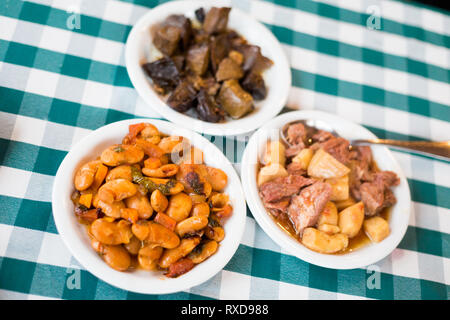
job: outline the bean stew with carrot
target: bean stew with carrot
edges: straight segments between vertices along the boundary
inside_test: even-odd
[[[167,277],[177,277],[187,272],[217,252],[220,243],[225,237],[224,223],[231,215],[233,210],[228,195],[223,192],[227,184],[228,175],[220,169],[208,166],[204,163],[202,151],[193,146],[185,137],[164,135],[153,125],[149,123],[130,124],[128,133],[119,144],[113,145],[104,150],[99,157],[82,165],[75,174],[72,200],[75,206],[75,213],[80,223],[86,225],[92,248],[96,251],[111,268],[120,271],[129,271],[139,269],[155,271],[162,270]]]

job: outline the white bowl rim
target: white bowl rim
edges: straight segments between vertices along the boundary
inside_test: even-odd
[[[135,119],[125,120],[112,123],[93,131],[81,140],[71,149],[62,162],[55,176],[52,193],[52,209],[56,228],[64,243],[77,261],[88,271],[100,279],[116,287],[129,291],[145,294],[165,294],[183,291],[207,281],[223,269],[237,250],[243,235],[246,219],[246,204],[239,177],[228,159],[215,145],[199,134],[166,121],[147,118],[139,118]],[[125,127],[128,132],[128,124],[147,122],[155,125],[163,133],[188,137],[192,144],[204,151],[209,151],[205,155],[205,163],[212,165],[211,159],[222,162],[220,168],[228,174],[228,184],[225,192],[229,194],[233,205],[233,214],[224,226],[226,233],[225,239],[220,243],[219,251],[215,255],[198,265],[189,272],[177,278],[167,278],[160,274],[142,270],[130,272],[119,272],[109,267],[89,245],[86,231],[76,220],[73,210],[73,205],[67,194],[73,193],[73,178],[76,168],[88,161],[96,158],[92,155],[85,157],[90,151],[86,146],[104,144],[109,139],[114,139],[115,143],[121,143],[116,139],[117,133],[112,137],[111,132],[120,132]],[[142,278],[138,275],[159,276],[155,283]]]
[[[387,147],[380,146],[372,147],[377,164],[381,165],[376,155],[383,152],[389,164],[389,168],[379,166],[384,170],[389,169],[397,173],[400,179],[400,185],[393,189],[398,201],[392,209],[389,223],[391,224],[394,217],[401,222],[391,228],[391,234],[379,244],[368,244],[350,253],[339,255],[320,254],[307,248],[278,227],[265,209],[259,196],[256,184],[256,169],[254,162],[261,151],[258,141],[267,141],[267,132],[273,128],[280,128],[284,124],[294,120],[309,119],[316,119],[325,121],[332,124],[340,124],[333,128],[342,135],[339,129],[345,127],[349,130],[358,131],[365,135],[358,138],[377,138],[370,131],[358,124],[332,114],[315,110],[291,111],[280,115],[259,129],[250,139],[244,152],[241,169],[241,178],[248,205],[255,219],[268,236],[279,245],[282,249],[304,261],[319,266],[334,269],[354,269],[369,266],[381,260],[390,254],[398,245],[405,235],[412,210],[409,186],[402,170],[397,161]]]
[[[279,42],[269,29],[250,15],[235,7],[230,11],[230,23],[234,14],[244,18],[238,20],[243,21],[257,29],[258,34],[262,34],[261,39],[269,45],[261,46],[264,55],[268,55],[275,63],[271,68],[276,75],[277,80],[272,83],[278,87],[269,88],[267,97],[261,102],[261,110],[250,114],[240,119],[228,121],[224,123],[209,123],[176,111],[168,106],[151,87],[141,66],[140,41],[143,32],[158,21],[172,13],[182,13],[192,11],[200,7],[208,8],[212,6],[225,6],[230,5],[230,1],[224,0],[217,1],[193,0],[185,0],[164,3],[154,8],[141,17],[133,27],[127,39],[125,51],[125,63],[132,84],[146,104],[163,117],[179,125],[201,133],[224,136],[245,134],[254,130],[277,115],[286,104],[291,86],[291,72],[287,57]],[[246,31],[242,32],[236,30],[245,36]]]

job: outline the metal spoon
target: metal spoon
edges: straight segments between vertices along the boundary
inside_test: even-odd
[[[432,142],[434,141],[404,141],[388,139],[356,139],[354,140],[349,140],[351,146],[367,145],[374,144],[384,145],[403,150],[411,151],[417,153],[441,159],[449,161],[450,159],[450,141]],[[340,136],[334,129],[334,128],[324,121],[313,119],[308,119],[306,120],[299,120],[288,123],[283,126],[281,130],[281,139],[289,146],[291,146],[286,136],[287,127],[298,122],[308,126],[327,131],[338,137]]]

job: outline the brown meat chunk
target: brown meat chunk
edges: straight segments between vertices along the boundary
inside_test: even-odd
[[[216,72],[220,63],[224,58],[228,56],[230,49],[230,43],[227,34],[219,34],[219,35],[212,37],[210,46],[211,54],[210,53],[211,59],[211,66],[214,73]]]
[[[326,203],[331,199],[331,186],[327,183],[321,182],[317,182],[312,185],[303,189],[298,196],[293,197],[290,205],[288,209],[288,214],[294,226],[297,233],[301,235],[304,229],[316,224],[321,213],[325,207]]]
[[[286,137],[288,141],[291,145],[295,145],[302,144],[305,142],[306,138],[306,131],[305,127],[303,123],[294,123],[288,127],[286,134]]]
[[[225,31],[227,27],[228,22],[228,18],[231,8],[227,7],[222,7],[220,8],[216,7],[212,7],[205,16],[203,24],[203,29],[209,34],[217,33]]]
[[[293,162],[289,164],[286,169],[287,169],[288,174],[303,175],[305,175],[307,172],[307,170],[303,169],[303,165],[299,163]]]
[[[352,152],[350,153],[352,160],[353,165],[351,166],[353,171],[355,169],[355,177],[360,180],[369,181],[373,180],[373,174],[371,170],[371,166],[373,159],[371,148],[368,146],[357,146],[359,147],[354,147]]]
[[[184,112],[193,107],[196,97],[197,93],[193,86],[186,80],[182,80],[169,97],[167,101],[168,105],[175,110],[180,112]]]
[[[250,112],[253,108],[253,99],[251,95],[247,92],[242,89],[237,80],[228,80],[223,83],[218,96],[218,102],[227,113],[234,119],[238,119]]]
[[[323,149],[344,165],[348,163],[350,159],[350,155],[349,146],[350,146],[349,141],[345,139],[340,137],[336,137],[332,136],[332,137],[328,139],[323,142],[316,143],[311,146],[313,150],[317,150],[321,148]]]
[[[314,142],[323,142],[329,139],[334,138],[333,134],[330,132],[322,130],[318,130],[315,134],[311,135],[313,136],[311,137]]]
[[[359,190],[360,192],[362,202],[363,201],[365,209],[365,215],[372,216],[378,213],[383,208],[384,196],[384,192],[385,188],[383,184],[378,183],[366,182],[361,185]]]
[[[230,58],[225,58],[220,62],[219,66],[215,75],[217,81],[220,82],[226,80],[235,79],[239,79],[243,77],[243,72],[241,68],[235,61]]]
[[[390,188],[392,186],[398,185],[400,181],[396,174],[390,171],[383,171],[375,173],[374,181],[361,184],[359,191],[363,202],[365,207],[365,215],[370,216],[376,215],[378,213],[384,208],[389,207],[396,203],[396,199]]]
[[[182,50],[186,50],[188,48],[192,35],[192,27],[190,19],[186,17],[183,15],[170,15],[170,16],[166,18],[162,24],[162,26],[168,26],[176,28],[178,28],[180,33],[181,47]]]
[[[180,72],[173,60],[171,58],[165,57],[150,63],[143,64],[143,69],[152,80],[154,84],[161,88],[165,91],[174,88],[178,83],[180,79]]]
[[[215,81],[214,77],[210,76],[212,77],[207,77],[202,79],[202,83],[200,85],[201,88],[205,90],[208,95],[215,96],[219,90],[220,88],[220,84]]]
[[[187,55],[187,67],[195,73],[195,74],[200,76],[204,74],[208,68],[210,56],[209,57],[210,51],[209,46],[206,42],[202,44],[194,45],[189,48]]]
[[[250,72],[245,78],[242,83],[243,88],[252,95],[252,97],[256,100],[264,100],[267,95],[267,90],[263,77],[259,74],[254,72]]]
[[[259,74],[265,70],[273,65],[273,62],[269,59],[261,54],[261,50],[259,46],[247,44],[243,44],[238,47],[237,50],[242,53],[244,57],[243,70],[246,72],[251,70],[253,72]]]
[[[197,107],[197,111],[200,119],[209,122],[215,123],[220,121],[224,119],[224,114],[222,110],[218,106],[213,96],[208,95],[205,90],[201,89],[197,97],[198,104]]]
[[[260,189],[260,193],[262,197],[265,202],[276,202],[283,198],[291,196],[298,193],[300,189],[306,186],[313,184],[316,180],[303,177],[299,175],[289,175],[285,177],[280,177],[273,180],[265,183],[261,185]]]
[[[156,30],[154,36],[153,43],[157,49],[167,56],[171,56],[175,52],[178,47],[179,42],[181,38],[181,31],[179,28],[171,26],[159,26]]]
[[[290,202],[290,198],[285,198],[275,202],[265,202],[264,205],[267,209],[271,211],[271,212],[276,211],[277,213],[284,212],[286,213]]]
[[[400,181],[400,180],[395,172],[389,171],[376,172],[374,180],[381,180],[386,187],[388,188],[392,186],[396,186],[399,185]]]

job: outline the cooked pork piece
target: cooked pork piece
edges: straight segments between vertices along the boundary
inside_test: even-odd
[[[313,142],[323,142],[329,139],[334,137],[332,133],[327,131],[322,130],[318,130],[317,132],[313,134],[311,138]]]
[[[271,211],[272,213],[276,212],[275,215],[277,215],[277,213],[286,213],[290,203],[290,198],[288,197],[275,202],[266,202],[264,203],[265,207]]]
[[[300,123],[294,123],[288,127],[286,134],[287,134],[287,138],[288,142],[292,145],[296,145],[304,143],[306,139],[306,135],[307,133],[304,124]]]
[[[330,201],[332,188],[328,183],[321,182],[317,182],[303,189],[299,195],[292,197],[291,203],[288,209],[288,214],[294,226],[297,233],[301,235],[304,229],[316,224],[321,213],[325,207],[326,203]]]
[[[336,159],[340,162],[345,165],[349,162],[350,158],[349,141],[345,139],[340,137],[336,137],[332,136],[332,137],[322,142],[314,143],[311,147],[313,150],[317,150],[321,148],[330,154]]]
[[[290,174],[301,175],[305,175],[307,172],[308,171],[303,168],[303,164],[294,162],[291,162],[286,168],[288,173]]]
[[[290,158],[296,156],[299,152],[305,148],[305,144],[304,143],[300,143],[296,145],[288,148],[285,150],[285,154],[286,158]]]
[[[291,196],[298,193],[300,189],[306,186],[313,184],[316,180],[303,177],[299,175],[287,175],[289,176],[277,178],[274,180],[265,183],[261,185],[260,190],[261,196],[265,202],[275,202],[283,198]]]
[[[261,50],[258,46],[247,44],[243,44],[235,48],[243,54],[244,58],[243,69],[245,72],[250,71],[257,73],[261,73],[272,65],[273,63],[271,60],[261,54]]]
[[[373,181],[361,184],[360,189],[361,199],[365,206],[365,216],[372,216],[380,212],[384,208],[391,206],[396,203],[396,199],[394,195],[390,189],[391,186],[398,185],[400,181],[396,174],[390,171],[382,171],[376,173]]]

